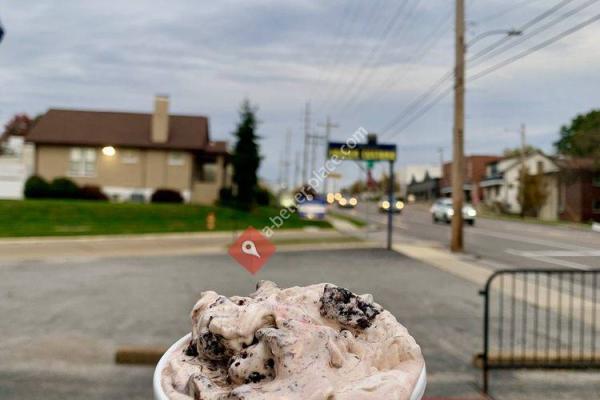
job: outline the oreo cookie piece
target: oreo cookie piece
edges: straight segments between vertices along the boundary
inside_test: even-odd
[[[365,329],[371,326],[373,320],[382,310],[380,306],[366,301],[362,298],[356,295],[347,289],[330,285],[326,285],[322,296],[320,300],[321,302],[320,311],[321,315],[327,318],[334,319],[344,326],[357,329]]]

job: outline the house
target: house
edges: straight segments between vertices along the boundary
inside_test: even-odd
[[[176,190],[189,202],[209,204],[218,199],[220,188],[230,187],[230,176],[227,172],[228,154],[225,142],[214,142],[210,140],[208,119],[203,116],[169,115],[169,100],[167,96],[156,96],[153,114],[136,113],[51,109],[41,117],[27,136],[27,141],[35,145],[34,173],[48,180],[58,177],[68,177],[80,185],[97,185],[114,200],[148,200],[153,192],[160,188]]]
[[[422,179],[418,181],[413,174],[412,179],[407,188],[407,198],[415,200],[413,201],[429,202],[433,201],[440,196],[440,190],[439,186],[440,178],[431,176],[427,170]]]
[[[559,177],[559,219],[576,222],[587,222],[591,221],[600,222],[600,169],[597,163],[592,159],[559,159],[557,162],[561,169]]]
[[[418,182],[422,182],[425,178],[426,175],[433,179],[441,177],[441,166],[438,164],[412,164],[401,167],[396,173],[397,180],[400,186],[400,189],[403,197],[408,197],[408,187],[413,181]]]
[[[543,180],[547,196],[545,203],[539,212],[538,218],[545,220],[556,220],[558,215],[558,176],[559,168],[554,159],[541,152],[534,152],[527,155],[523,161],[519,156],[504,158],[488,163],[485,177],[480,183],[483,193],[483,202],[490,207],[506,213],[521,214],[521,206],[519,200],[520,177],[521,169],[524,163],[530,175],[536,174],[545,176]]]
[[[34,154],[32,145],[25,143],[24,137],[19,135],[4,135],[0,140],[0,199],[19,199],[23,198],[24,186],[26,179],[33,173],[33,164]]]
[[[465,200],[474,204],[478,204],[483,195],[483,191],[480,186],[480,182],[485,179],[486,173],[486,168],[488,164],[502,159],[498,156],[488,155],[472,155],[464,157],[464,179],[463,188],[465,196]],[[440,184],[440,193],[444,196],[451,196],[452,192],[452,163],[448,162],[443,165],[443,172]]]

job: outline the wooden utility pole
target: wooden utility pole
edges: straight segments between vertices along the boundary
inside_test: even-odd
[[[464,199],[464,109],[465,83],[465,17],[464,0],[456,0],[455,31],[455,87],[453,141],[452,182],[452,193],[453,207],[451,251],[456,252],[463,252],[463,222],[462,211]]]
[[[328,147],[331,137],[331,130],[340,126],[336,123],[332,122],[330,117],[328,114],[325,124],[319,124],[320,127],[324,127],[325,129],[325,161],[328,157]],[[327,193],[328,185],[328,181],[327,177],[325,177],[323,192],[325,193]]]

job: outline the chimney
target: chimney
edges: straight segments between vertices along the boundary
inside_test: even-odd
[[[155,97],[154,110],[152,117],[151,134],[152,143],[164,143],[168,141],[169,113],[169,99],[167,95],[158,95]]]

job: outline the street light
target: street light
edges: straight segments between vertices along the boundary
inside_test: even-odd
[[[491,30],[480,34],[476,36],[468,42],[465,46],[467,48],[471,47],[477,42],[484,38],[495,35],[506,35],[507,37],[520,36],[524,33],[522,32],[524,31],[515,29],[503,30],[497,29],[499,30]]]

